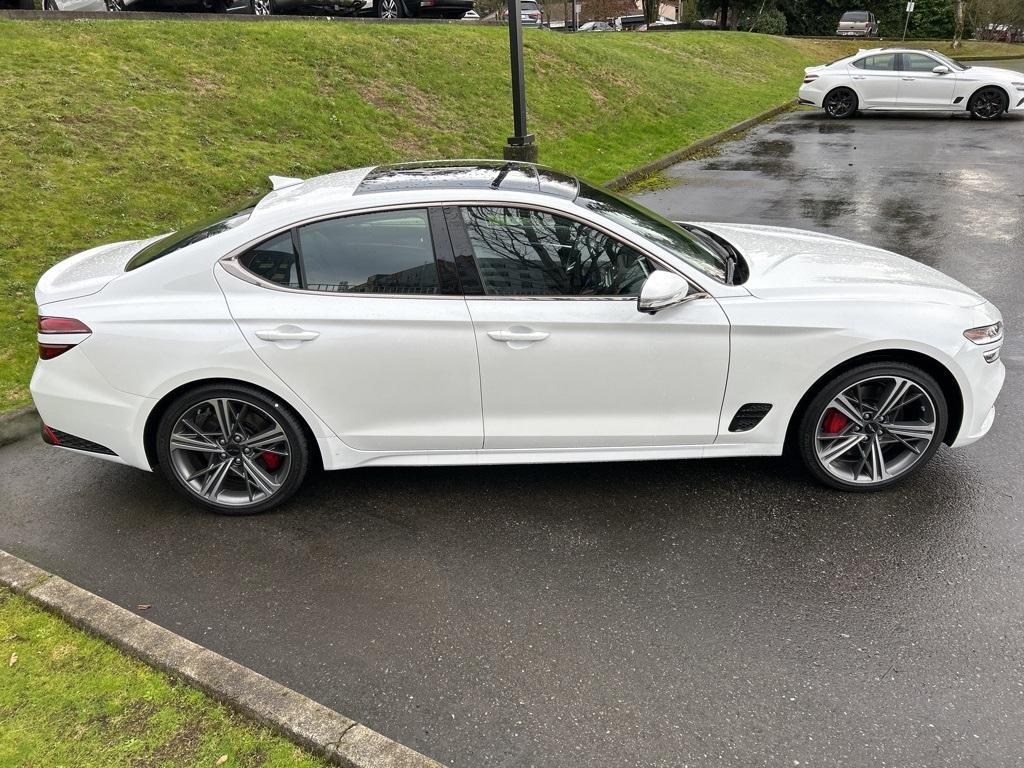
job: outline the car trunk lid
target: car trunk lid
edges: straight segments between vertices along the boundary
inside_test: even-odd
[[[164,235],[145,240],[125,241],[96,247],[74,255],[53,266],[40,278],[35,291],[36,302],[40,306],[58,301],[90,295],[96,293],[121,274],[129,260],[145,246]]]

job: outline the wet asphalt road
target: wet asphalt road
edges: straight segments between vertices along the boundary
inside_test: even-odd
[[[127,607],[150,602],[147,617],[285,683],[435,758],[458,766],[999,766],[1020,765],[1024,751],[1024,479],[1021,449],[1024,353],[1024,183],[1021,171],[1024,118],[982,124],[954,117],[871,117],[829,123],[815,113],[797,112],[726,145],[716,157],[685,163],[670,171],[678,185],[642,196],[648,204],[676,218],[772,223],[827,231],[902,251],[973,286],[1001,306],[1011,334],[1003,353],[1009,372],[995,427],[985,442],[957,452],[942,449],[930,466],[900,488],[867,496],[820,489],[781,459],[565,466],[363,470],[319,476],[285,512],[244,519],[217,518],[184,505],[156,476],[50,450],[34,440],[0,449],[0,546]]]

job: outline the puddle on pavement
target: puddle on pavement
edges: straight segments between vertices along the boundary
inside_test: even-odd
[[[801,212],[804,217],[813,221],[818,225],[827,227],[840,217],[852,214],[857,210],[855,202],[847,198],[836,197],[828,198],[820,198],[804,197],[799,200]]]

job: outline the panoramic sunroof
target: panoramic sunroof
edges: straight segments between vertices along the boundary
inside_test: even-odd
[[[393,191],[409,191],[433,188],[464,189],[500,189],[505,191],[538,192],[574,200],[578,190],[578,182],[574,177],[525,163],[495,161],[440,161],[427,163],[403,164],[377,167],[367,175],[353,194],[366,194]]]

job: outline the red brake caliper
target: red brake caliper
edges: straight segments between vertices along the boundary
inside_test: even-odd
[[[824,419],[822,423],[822,428],[825,433],[830,434],[834,434],[838,433],[849,424],[850,420],[848,417],[836,409],[832,408],[827,411]]]
[[[276,471],[280,466],[282,459],[278,454],[264,451],[260,455],[266,467],[272,471]]]

